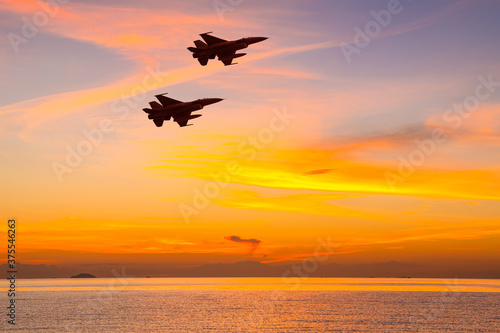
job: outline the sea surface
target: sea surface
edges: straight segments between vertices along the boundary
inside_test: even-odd
[[[359,278],[122,278],[111,279],[31,279],[17,280],[16,307],[16,326],[8,324],[7,309],[8,303],[6,283],[1,285],[3,315],[0,331],[11,332],[500,332],[500,280],[459,279]]]

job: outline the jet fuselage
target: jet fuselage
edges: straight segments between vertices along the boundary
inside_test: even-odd
[[[247,48],[249,44],[239,41],[232,41],[215,44],[208,46],[205,48],[191,48],[196,50],[193,53],[193,58],[200,58],[206,57],[215,56],[219,54],[229,53],[233,52]]]
[[[207,98],[203,99],[199,99],[194,101],[170,105],[156,110],[148,109],[144,111],[149,112],[148,119],[163,118],[169,118],[179,113],[192,112],[197,111],[203,109],[204,106],[216,103],[223,100],[219,98]]]
[[[194,41],[195,47],[188,47],[188,50],[192,52],[192,57],[198,59],[201,65],[205,66],[209,59],[215,59],[215,56],[226,65],[232,64],[232,60],[246,55],[246,53],[237,54],[236,52],[246,48],[250,45],[266,40],[268,37],[247,37],[232,41],[228,41],[209,35],[206,33],[201,35],[205,42],[198,40]]]

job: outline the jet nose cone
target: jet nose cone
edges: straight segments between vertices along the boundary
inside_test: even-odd
[[[208,98],[206,99],[205,99],[203,104],[208,105],[212,104],[217,103],[223,100],[224,99],[218,98]]]
[[[249,44],[252,44],[261,42],[268,39],[268,37],[250,37],[248,40]]]

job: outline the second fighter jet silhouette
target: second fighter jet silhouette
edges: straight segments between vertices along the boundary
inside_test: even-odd
[[[199,99],[188,102],[183,102],[164,96],[165,94],[158,94],[160,95],[155,95],[161,104],[155,101],[151,101],[150,104],[151,108],[145,108],[142,110],[148,113],[148,118],[153,120],[153,121],[157,127],[161,127],[164,121],[173,118],[173,121],[177,122],[180,127],[189,126],[193,124],[188,124],[188,120],[201,117],[201,114],[196,114],[192,115],[192,112],[200,110],[204,108],[204,106],[216,103],[224,100],[220,98],[209,98]]]

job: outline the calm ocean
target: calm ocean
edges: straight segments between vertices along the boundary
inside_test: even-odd
[[[7,290],[2,284],[2,307],[5,313],[2,317],[1,330],[8,332],[231,332],[500,332],[500,280],[475,280],[351,278],[312,278],[283,280],[278,278],[129,278],[125,279],[48,279],[18,280],[16,298],[16,326],[7,323]]]

